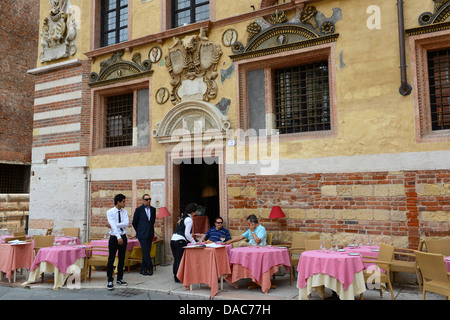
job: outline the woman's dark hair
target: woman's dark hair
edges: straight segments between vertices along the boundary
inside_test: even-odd
[[[115,206],[118,202],[122,202],[125,198],[126,200],[126,196],[122,194],[117,194],[114,198],[114,204]]]
[[[187,216],[187,215],[197,211],[197,205],[195,203],[191,203],[187,205],[183,214],[183,217]]]

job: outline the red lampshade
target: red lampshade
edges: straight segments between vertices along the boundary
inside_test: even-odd
[[[278,206],[273,206],[271,212],[269,216],[269,219],[274,219],[281,218],[285,217],[285,215],[281,208]]]
[[[170,215],[170,214],[167,208],[165,207],[161,207],[159,210],[158,214],[157,215],[158,218],[169,217]]]

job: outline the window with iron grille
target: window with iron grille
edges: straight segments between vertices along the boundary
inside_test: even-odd
[[[102,0],[101,11],[101,46],[107,46],[125,41],[127,40],[128,32],[128,0]]]
[[[428,64],[428,72],[429,88],[430,102],[431,124],[432,130],[443,130],[450,129],[450,76],[449,72],[450,60],[450,49],[444,49],[446,50],[433,51],[427,52]]]
[[[201,0],[172,0],[172,27],[174,28],[185,25],[190,24],[201,21],[208,20],[209,18],[209,1]]]
[[[275,84],[275,104],[276,128],[279,129],[280,134],[331,130],[330,104],[329,81],[329,74],[328,61],[280,69],[275,70],[274,82]]]
[[[15,193],[29,193],[29,185],[30,167],[31,166],[27,165],[0,164],[0,194]]]
[[[106,97],[106,124],[105,147],[108,148],[114,147],[129,146],[133,144],[133,92],[115,96]]]

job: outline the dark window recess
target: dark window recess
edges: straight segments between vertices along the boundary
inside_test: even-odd
[[[107,46],[118,43],[122,42],[127,41],[128,29],[128,0],[102,0],[101,13],[101,46]]]
[[[328,62],[322,62],[275,70],[275,102],[276,126],[279,130],[280,134],[322,131],[331,129],[330,110],[329,81],[329,73]]]
[[[174,28],[193,23],[210,19],[209,18],[209,1],[201,0],[172,0],[172,27]]]
[[[450,76],[449,72],[450,60],[450,49],[443,50],[428,52],[428,71],[429,81],[430,103],[430,109],[432,130],[443,130],[450,129]]]
[[[0,164],[0,194],[11,193],[29,193],[29,188],[30,166],[28,165]]]
[[[132,93],[108,97],[106,103],[106,115],[107,115],[105,147],[108,148],[126,146],[131,146],[133,141],[133,91]]]

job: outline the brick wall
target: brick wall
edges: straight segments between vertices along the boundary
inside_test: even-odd
[[[2,39],[0,43],[0,68],[1,72],[0,83],[0,161],[31,162],[31,154],[34,89],[33,77],[27,74],[27,70],[36,67],[39,26],[39,2],[24,0],[16,1],[2,1],[0,8],[0,28],[2,32]]]
[[[36,88],[35,95],[36,101],[34,109],[35,113],[33,140],[33,148],[44,147],[53,147],[50,151],[46,153],[46,159],[70,157],[83,156],[89,156],[90,136],[90,90],[89,85],[90,63],[84,60],[80,65],[62,68],[57,70],[38,74],[36,77]],[[79,147],[71,148],[69,150],[64,146],[75,145],[79,143]]]
[[[236,234],[246,230],[247,226],[245,219],[250,214],[255,214],[269,231],[276,231],[278,224],[268,219],[272,205],[280,205],[287,217],[279,220],[282,240],[289,243],[292,232],[320,233],[322,238],[330,238],[343,242],[350,242],[355,236],[362,241],[367,241],[369,236],[377,242],[385,241],[401,247],[417,248],[420,238],[427,236],[450,236],[450,170],[440,171],[420,171],[374,172],[322,174],[293,174],[286,176],[231,175],[227,177],[229,217],[229,228]]]

